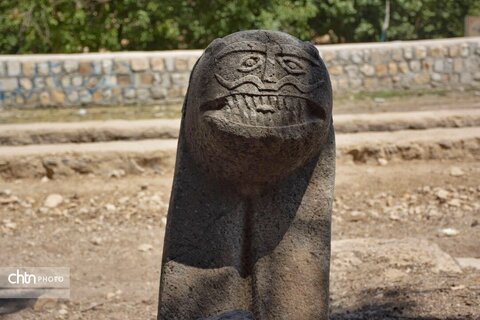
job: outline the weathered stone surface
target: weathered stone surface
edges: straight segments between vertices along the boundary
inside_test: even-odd
[[[410,62],[410,68],[413,72],[417,72],[421,70],[421,63],[419,61],[415,60],[411,61]]]
[[[102,59],[102,72],[105,74],[111,74],[111,73],[113,69],[113,61],[108,59],[104,59],[103,61]]]
[[[180,98],[182,94],[182,91],[180,87],[178,87],[172,86],[174,87],[169,87],[167,91],[167,97],[171,99]]]
[[[460,267],[464,269],[471,268],[475,269],[480,270],[480,259],[478,258],[456,258],[457,263],[461,266]]]
[[[355,52],[353,52],[351,57],[351,61],[355,64],[360,64],[364,61],[363,58],[363,52],[359,51]]]
[[[426,57],[427,55],[427,48],[423,46],[416,46],[415,49],[415,55],[416,59],[422,59]]]
[[[25,62],[22,64],[22,68],[23,74],[25,77],[31,77],[35,75],[36,70],[36,66],[34,62]]]
[[[117,85],[117,78],[115,76],[109,75],[105,75],[107,76],[103,76],[103,80],[100,82],[102,82],[104,86],[113,87]]]
[[[433,66],[433,70],[436,72],[443,72],[444,70],[444,60],[442,59],[436,59]]]
[[[135,89],[131,88],[128,88],[124,89],[123,93],[124,97],[128,99],[132,99],[135,98],[136,94]]]
[[[399,66],[398,66],[401,73],[408,73],[409,71],[409,66],[407,62],[403,62],[399,63]]]
[[[167,93],[167,92],[166,88],[158,87],[153,87],[151,90],[151,94],[154,99],[162,99],[166,97]]]
[[[52,73],[57,75],[61,73],[62,71],[62,63],[57,61],[52,61],[50,65],[50,70],[51,68]]]
[[[117,79],[116,80],[118,84],[119,85],[123,87],[124,86],[129,86],[131,82],[130,75],[117,75]]]
[[[182,58],[176,58],[175,61],[175,67],[176,71],[187,71],[188,69],[188,59]]]
[[[91,69],[91,74],[96,75],[101,75],[102,73],[102,66],[101,61],[90,61]]]
[[[35,89],[44,89],[45,87],[45,79],[40,77],[36,77],[33,82],[34,84]]]
[[[377,76],[385,76],[387,73],[387,65],[383,64],[379,64],[375,66],[375,68]]]
[[[130,72],[130,63],[128,60],[116,59],[114,62],[114,67],[113,71],[117,74],[129,74]]]
[[[339,75],[343,74],[343,69],[341,65],[334,65],[329,68],[330,74],[335,75]]]
[[[91,89],[95,88],[98,84],[99,82],[99,78],[95,76],[91,76],[93,77],[89,77],[86,82],[86,87],[90,89]]]
[[[392,75],[396,75],[398,72],[398,67],[396,63],[394,62],[390,62],[388,65],[389,74]]]
[[[321,55],[323,59],[326,63],[328,63],[332,61],[336,58],[336,52],[332,51],[328,51],[324,52],[321,52]]]
[[[364,75],[369,76],[373,76],[375,73],[375,69],[372,65],[366,64],[360,68],[360,70]]]
[[[471,84],[472,80],[472,75],[469,73],[461,73],[460,76],[460,82],[463,84]]]
[[[399,62],[399,61],[403,61],[403,52],[401,48],[397,48],[393,50],[392,51],[392,60]]]
[[[413,59],[413,49],[410,47],[406,48],[404,48],[404,56],[406,60],[410,60]]]
[[[378,87],[378,79],[376,78],[368,78],[364,80],[364,86],[367,90],[371,90]]]
[[[103,98],[103,95],[101,91],[95,91],[92,95],[92,101],[96,104],[101,103]]]
[[[442,75],[438,73],[432,73],[431,75],[431,79],[434,81],[441,81],[442,79]]]
[[[147,89],[138,89],[136,93],[137,99],[140,101],[144,101],[149,99],[150,97],[150,91]]]
[[[65,95],[62,91],[58,90],[53,90],[51,94],[51,98],[53,103],[58,105],[62,105],[65,101]]]
[[[63,66],[64,70],[68,73],[72,73],[78,71],[79,66],[79,62],[74,60],[68,60],[64,62]]]
[[[132,59],[131,62],[131,67],[134,72],[138,72],[147,70],[149,63],[147,59],[142,58],[138,58],[136,59]]]
[[[442,46],[435,46],[430,48],[430,56],[436,58],[440,58],[446,56],[447,52],[447,48],[446,48]]]
[[[18,82],[16,78],[0,78],[0,90],[5,91],[12,91],[18,88]]]
[[[56,83],[58,82],[53,77],[49,76],[50,77],[46,77],[45,80],[46,87],[50,89],[58,89],[56,88],[60,86]]]
[[[88,103],[92,102],[92,94],[87,90],[81,90],[79,93],[79,101],[84,104],[88,104]]]
[[[460,50],[460,54],[462,57],[466,57],[468,56],[470,52],[469,53],[469,48],[468,44],[464,43],[463,45],[462,43]]]
[[[151,66],[153,71],[164,71],[165,67],[165,64],[163,58],[158,57],[156,58],[152,58],[151,61]]]
[[[62,87],[67,88],[71,85],[71,78],[68,76],[63,76],[60,81],[62,86]]]
[[[194,69],[184,105],[175,175],[167,224],[162,265],[158,319],[281,319],[328,320],[328,287],[331,209],[334,178],[335,147],[332,120],[332,93],[328,73],[315,48],[284,33],[265,31],[244,31],[216,40],[207,48]]]
[[[418,74],[417,73],[414,77],[414,80],[416,84],[424,85],[429,83],[430,77],[429,73],[423,72]]]
[[[153,75],[150,73],[144,72],[139,73],[135,74],[135,81],[136,85],[141,86],[148,86],[152,84],[153,82]]]
[[[172,83],[175,85],[183,86],[188,84],[189,77],[188,74],[182,73],[172,73],[171,76]]]
[[[37,64],[37,70],[38,74],[44,76],[48,76],[50,73],[50,67],[49,62],[41,62]]]
[[[19,81],[20,87],[23,89],[28,91],[32,89],[33,85],[32,81],[28,78],[21,78]]]
[[[460,50],[460,46],[458,45],[453,45],[448,48],[450,58],[451,57],[455,57],[459,55]]]
[[[44,91],[39,94],[40,103],[45,106],[50,104],[50,97],[49,93]]]
[[[253,315],[249,312],[238,310],[230,312],[229,312],[221,314],[221,315],[209,317],[207,318],[197,319],[200,320],[254,320],[254,319]]]
[[[170,72],[174,72],[175,70],[175,58],[173,57],[167,57],[164,59],[166,70],[166,71]]]
[[[7,75],[10,76],[20,76],[21,74],[21,66],[20,62],[16,61],[7,61],[6,66],[7,64]]]
[[[116,54],[109,53],[77,55],[57,57],[55,56],[30,59],[11,57],[0,57],[0,79],[8,81],[7,87],[12,87],[13,83],[17,83],[16,88],[3,92],[2,106],[23,106],[25,96],[33,107],[41,105],[39,99],[29,99],[32,94],[47,90],[50,95],[53,90],[62,90],[67,97],[73,89],[80,90],[85,87],[90,90],[97,89],[110,92],[102,103],[111,103],[112,97],[117,102],[135,103],[134,99],[123,97],[123,88],[148,89],[153,99],[178,100],[184,97],[190,72],[198,59],[199,51],[176,51],[171,52],[120,53]],[[478,71],[480,67],[480,47],[477,38],[458,38],[412,42],[392,42],[373,45],[367,44],[325,46],[317,47],[324,59],[331,68],[332,84],[342,95],[354,91],[374,91],[395,88],[417,88],[434,87],[448,89],[465,88],[480,89]],[[31,89],[26,80],[19,84],[21,78],[30,79],[34,85]],[[155,94],[151,93],[154,86],[163,87]],[[427,76],[418,73],[428,73],[429,83],[424,82]],[[110,76],[109,81],[104,81],[106,75]],[[144,100],[149,103],[154,101]]]
[[[81,61],[79,65],[79,73],[84,76],[89,75],[92,73],[92,67],[91,62],[87,61]]]
[[[67,94],[68,101],[72,103],[74,103],[78,101],[79,100],[79,96],[77,92],[75,91],[71,91],[71,92]]]
[[[459,58],[455,58],[453,62],[453,68],[454,72],[459,73],[461,73],[463,70],[463,60]]]

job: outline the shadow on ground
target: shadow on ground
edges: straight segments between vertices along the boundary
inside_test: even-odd
[[[436,312],[430,313],[446,313],[444,309],[440,309],[433,304],[425,303],[417,303],[413,298],[416,296],[428,296],[436,290],[413,290],[406,288],[399,288],[397,289],[376,289],[363,291],[360,295],[358,302],[355,306],[348,308],[333,307],[330,316],[330,320],[471,320],[479,320],[472,314],[463,314],[445,315],[440,317],[429,314],[429,310],[436,309]]]

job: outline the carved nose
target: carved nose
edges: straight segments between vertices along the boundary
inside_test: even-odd
[[[274,59],[268,58],[265,64],[265,70],[262,79],[262,81],[270,83],[274,83],[278,80],[275,74],[276,68],[276,64]]]

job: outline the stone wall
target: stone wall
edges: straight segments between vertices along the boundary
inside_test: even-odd
[[[60,55],[22,55],[0,56],[0,107],[74,106],[85,105],[148,104],[170,101],[180,101],[186,93],[190,71],[201,54],[202,50],[188,51],[130,52]],[[318,48],[329,69],[336,94],[345,94],[357,91],[375,91],[399,89],[446,88],[480,88],[480,37],[435,40],[319,46]]]

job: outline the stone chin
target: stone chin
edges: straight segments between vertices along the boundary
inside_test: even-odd
[[[326,69],[314,47],[285,34],[265,31],[239,33],[213,42],[206,50],[194,69],[185,107],[185,129],[187,146],[194,159],[209,175],[241,185],[264,185],[273,183],[289,175],[319,154],[331,125],[331,86]]]
[[[253,94],[237,93],[213,100],[200,106],[198,113],[187,115],[188,146],[198,165],[211,175],[223,180],[236,183],[240,189],[245,190],[243,186],[248,186],[251,192],[256,186],[260,188],[279,181],[316,156],[319,152],[330,126],[330,120],[326,116],[324,109],[318,104],[304,97],[276,94]]]
[[[231,134],[251,139],[270,137],[277,137],[283,139],[300,139],[310,131],[317,131],[319,135],[326,124],[326,114],[321,105],[305,97],[275,93],[252,94],[242,93],[235,93],[204,103],[200,108],[200,121],[204,122],[214,130],[224,131]]]

